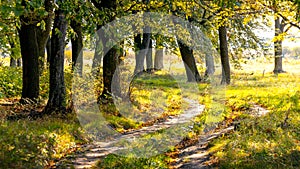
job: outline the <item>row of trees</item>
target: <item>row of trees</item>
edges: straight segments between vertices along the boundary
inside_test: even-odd
[[[18,52],[21,56],[23,64],[23,75],[22,102],[29,100],[36,100],[39,96],[39,78],[47,62],[50,70],[50,84],[49,99],[44,112],[49,113],[57,111],[65,111],[66,107],[65,98],[64,69],[64,49],[69,38],[72,44],[72,64],[74,69],[78,63],[79,69],[73,70],[80,74],[82,70],[82,52],[84,41],[107,23],[126,15],[147,12],[164,12],[186,19],[211,38],[213,47],[219,51],[222,65],[222,83],[230,85],[230,61],[236,61],[241,54],[250,48],[257,50],[264,47],[252,31],[265,22],[259,22],[257,18],[268,18],[273,15],[275,24],[274,52],[275,64],[274,73],[284,72],[282,68],[282,42],[287,31],[292,27],[300,28],[298,21],[298,9],[294,1],[282,0],[256,0],[234,1],[216,0],[212,1],[198,0],[187,1],[151,0],[134,1],[124,0],[99,1],[95,0],[76,0],[72,1],[56,0],[25,0],[13,1],[5,0],[1,2],[0,19],[0,33],[1,37],[0,42],[1,48],[11,54],[12,62],[18,59]],[[150,26],[140,27],[145,31],[141,34],[133,33],[134,46],[136,53],[136,63],[135,74],[145,70],[143,63],[145,58],[147,62],[146,70],[151,71],[153,63],[151,54],[152,42],[155,38],[157,47],[166,42],[175,49],[178,47],[183,61],[185,65],[188,81],[200,81],[204,78],[199,74],[194,56],[196,52],[177,37],[166,37],[149,33]],[[106,44],[110,43],[110,37],[103,34],[101,38],[97,39],[95,45],[95,56],[93,60],[93,68],[98,72],[101,59],[103,58],[103,78],[104,88],[99,99],[106,99],[112,92],[111,85],[113,77],[119,63],[123,41],[108,49]],[[212,52],[205,53],[208,68],[205,75],[214,73]],[[156,58],[154,63],[159,64],[161,59]],[[45,59],[45,49],[47,49],[47,59]],[[174,25],[179,24],[174,21]]]

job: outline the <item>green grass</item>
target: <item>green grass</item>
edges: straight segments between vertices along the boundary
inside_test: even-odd
[[[110,169],[114,168],[123,169],[158,169],[156,168],[163,169],[168,169],[168,167],[167,163],[169,160],[169,158],[163,155],[160,155],[149,158],[141,158],[125,157],[119,156],[112,154],[110,154],[103,160],[98,163],[96,167],[92,168],[95,169]]]
[[[87,141],[79,125],[71,120],[62,120],[58,118],[49,117],[45,117],[45,118],[32,121],[33,120],[5,121],[0,121],[0,150],[1,148],[0,157],[1,168],[43,168],[43,167],[51,164],[54,159],[58,159],[64,156],[71,148],[75,148],[77,144],[81,143],[81,144]]]
[[[244,116],[238,130],[227,136],[218,139],[212,143],[211,150],[219,160],[220,168],[300,168],[300,152],[300,122],[300,104],[299,106],[300,90],[299,79],[296,75],[290,74],[283,74],[277,75],[268,74],[263,77],[259,74],[237,74],[234,75],[234,84],[228,87],[226,92],[227,104],[234,111],[246,112],[252,104],[257,104],[270,110],[271,112],[265,116],[259,118],[255,118],[248,116]],[[288,115],[288,121],[284,121]]]

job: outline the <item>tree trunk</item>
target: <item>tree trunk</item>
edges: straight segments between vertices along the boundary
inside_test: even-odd
[[[135,57],[136,63],[134,73],[135,74],[139,73],[144,71],[144,64],[145,56],[146,54],[144,50],[142,51],[143,46],[141,36],[141,34],[139,34],[134,37],[135,49]]]
[[[227,31],[225,26],[220,26],[218,30],[219,32],[220,53],[221,57],[222,71],[222,79],[221,84],[230,84],[231,79],[230,74],[230,66],[229,61],[228,48],[227,35]]]
[[[164,55],[164,49],[162,48],[156,48],[155,53],[154,69],[157,70],[162,70],[164,67],[163,59]]]
[[[65,18],[65,14],[63,10],[60,8],[55,11],[55,19],[52,32],[51,45],[51,54],[52,54],[50,58],[50,84],[49,99],[47,105],[45,109],[45,113],[50,114],[54,112],[60,111],[65,112],[66,108],[65,96],[66,94],[64,79],[64,57],[65,41],[67,26],[67,22]],[[60,34],[56,33],[56,29],[60,31]]]
[[[119,71],[117,68],[119,57],[118,47],[117,45],[113,47],[112,47],[105,55],[103,59],[103,81],[104,87],[102,93],[98,99],[98,101],[103,99],[106,100],[110,98],[113,93],[115,96],[119,96],[121,95],[121,91],[119,81]],[[115,78],[115,80],[113,83],[113,78]],[[108,43],[106,42],[102,43],[104,44]]]
[[[21,67],[22,65],[22,58],[18,58],[20,59],[17,59],[17,67]]]
[[[283,70],[282,61],[282,41],[281,39],[274,42],[274,48],[275,62],[275,66],[273,72],[276,74],[286,72]],[[278,16],[275,20],[275,37],[279,36],[283,31],[284,28],[283,23],[282,25],[279,17]]]
[[[41,33],[37,33],[37,39],[39,54],[39,69],[40,75],[43,71],[45,66],[45,53],[46,43],[47,41],[42,37]],[[41,28],[39,28],[38,27],[37,32],[39,32],[42,30],[38,30]]]
[[[21,101],[22,103],[26,103],[28,99],[32,100],[36,100],[38,98],[39,94],[39,61],[38,63],[39,53],[37,39],[37,35],[36,33],[37,29],[36,25],[23,23],[22,20],[27,20],[23,17],[21,17],[21,27],[19,31],[19,35],[21,51],[22,58],[23,64],[23,83]]]
[[[214,59],[212,55],[205,54],[205,58],[206,66],[205,76],[208,77],[214,74],[215,70],[214,61]]]
[[[80,75],[82,75],[83,65],[83,40],[82,29],[81,24],[75,21],[71,21],[71,26],[75,33],[76,33],[75,37],[73,37],[71,38],[72,50],[72,70],[79,74]]]
[[[101,51],[102,47],[101,48],[102,42],[100,38],[99,32],[97,31],[96,39],[95,50],[92,66],[92,71],[93,75],[99,75],[101,62],[103,55],[103,51]],[[99,27],[101,26],[97,27],[97,28],[101,28]]]
[[[45,52],[47,41],[49,37],[50,32],[52,27],[53,17],[54,1],[52,0],[45,0],[45,9],[48,13],[48,16],[44,19],[45,25],[45,29],[41,28],[43,27],[38,27],[37,32],[37,40],[39,52],[39,69],[40,73],[42,73],[45,67]]]
[[[149,42],[146,48],[147,49],[146,58],[146,62],[147,72],[151,72],[153,69],[153,64],[152,49],[152,43],[151,34],[149,33],[147,33],[147,42]]]
[[[182,43],[183,42],[178,41],[180,51],[182,59],[184,63],[185,68],[188,81],[189,82],[200,82],[202,80],[197,68],[195,60],[193,53],[193,50],[188,47],[187,45]]]
[[[10,67],[16,67],[17,66],[17,62],[16,59],[15,59],[12,57],[10,57]]]
[[[15,49],[14,51],[15,45],[14,41],[10,38],[8,39],[10,39],[9,42],[11,50],[10,65],[10,67],[16,67],[17,66],[17,62],[15,58],[16,56]]]
[[[46,44],[47,58],[47,64],[50,64],[51,50],[51,37],[49,36]]]
[[[103,54],[105,51],[109,51],[104,55],[103,60],[103,83],[104,85],[102,93],[98,98],[98,102],[99,101],[103,99],[108,99],[108,98],[112,93],[112,89],[114,90],[114,94],[116,95],[120,95],[120,86],[118,78],[119,77],[117,67],[119,59],[119,52],[118,45],[116,45],[109,49],[106,49],[107,44],[109,43],[109,39],[108,35],[104,35],[104,37],[101,37],[104,51]],[[100,1],[92,0],[92,2],[97,9],[101,10],[106,9],[111,10],[115,10],[117,6],[117,2],[115,0],[107,1]],[[108,22],[114,21],[115,17],[113,16],[107,16],[109,17]],[[114,75],[117,80],[113,82],[112,82]]]
[[[39,61],[40,54],[44,54],[42,53],[45,52],[45,47],[47,38],[51,29],[53,5],[54,2],[51,0],[45,0],[45,9],[48,13],[48,15],[44,21],[46,22],[45,30],[42,30],[42,28],[36,26],[39,21],[35,21],[36,18],[32,18],[31,16],[21,16],[20,18],[21,26],[19,30],[19,35],[21,51],[23,66],[23,78],[22,97],[21,102],[26,103],[26,100],[30,99],[31,100],[36,100],[39,95],[39,73],[40,73],[39,69],[41,65]],[[27,4],[25,0],[21,0],[21,5],[26,8],[28,7],[28,2]],[[34,21],[34,23],[31,22]]]

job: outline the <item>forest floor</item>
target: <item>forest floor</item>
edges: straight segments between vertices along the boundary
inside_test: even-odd
[[[63,168],[68,166],[78,168],[94,166],[91,168],[215,168],[300,168],[300,102],[300,65],[298,60],[285,60],[284,64],[287,73],[276,75],[271,73],[272,64],[266,63],[250,63],[241,66],[246,70],[233,70],[232,79],[232,84],[216,92],[208,83],[197,84],[199,92],[181,92],[185,89],[189,89],[194,86],[180,82],[179,86],[175,79],[162,73],[154,74],[135,79],[131,93],[134,99],[133,108],[134,113],[151,111],[157,112],[149,122],[139,122],[118,114],[116,109],[108,104],[100,105],[104,118],[114,130],[121,134],[102,142],[93,141],[85,131],[87,125],[80,124],[78,118],[73,116],[63,118],[54,116],[47,116],[35,119],[30,118],[6,119],[18,115],[24,117],[32,112],[42,112],[45,102],[26,106],[18,103],[21,83],[21,69],[0,67],[0,98],[0,160],[0,168]],[[175,137],[181,127],[185,131],[182,137],[166,147],[162,147],[161,153],[150,150],[159,150],[159,146],[150,146],[162,144],[166,141],[160,134],[166,132]],[[45,72],[41,78],[41,97],[47,97],[48,72]],[[178,122],[191,119],[193,121],[182,127]],[[115,149],[124,149],[125,144],[131,151],[124,153]],[[146,142],[141,141],[132,139],[133,137],[137,138],[144,137]],[[67,91],[70,95],[71,84],[67,83]],[[153,154],[146,156],[142,154],[148,150]],[[67,70],[66,78],[71,79],[70,74]],[[167,128],[176,128],[173,131]],[[148,114],[143,114],[144,118]]]

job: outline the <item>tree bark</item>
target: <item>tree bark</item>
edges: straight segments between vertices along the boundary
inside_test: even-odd
[[[65,97],[66,93],[64,79],[64,57],[65,41],[67,26],[67,22],[65,18],[65,14],[63,10],[60,8],[55,11],[55,19],[52,32],[51,45],[51,54],[52,54],[50,58],[50,84],[49,99],[46,107],[45,108],[45,113],[50,114],[54,112],[65,112],[66,108],[66,104]],[[61,32],[59,33],[56,32],[57,28]]]
[[[21,67],[22,65],[22,58],[18,58],[20,59],[17,59],[17,67]]]
[[[141,34],[139,34],[134,37],[135,49],[135,57],[136,63],[134,73],[135,74],[139,73],[144,71],[144,64],[145,56],[146,54],[144,50],[143,49],[142,51],[143,47],[142,41]]]
[[[276,74],[280,73],[284,73],[285,71],[283,70],[282,61],[282,41],[281,39],[274,41],[274,51],[275,59],[274,61],[275,63],[274,67],[275,65],[273,72]],[[275,37],[279,36],[282,32],[283,33],[284,26],[281,22],[279,17],[278,16],[275,20]]]
[[[20,45],[23,64],[23,83],[21,101],[23,103],[27,103],[26,99],[27,100],[35,100],[38,98],[39,94],[39,64],[38,60],[39,54],[37,39],[37,32],[36,34],[37,29],[36,25],[32,24],[26,24],[26,18],[22,17],[21,18],[21,27],[19,31]]]
[[[198,71],[195,60],[193,53],[193,50],[188,47],[187,45],[182,43],[183,42],[178,41],[180,51],[182,59],[184,63],[185,68],[188,81],[189,82],[200,82],[202,79]]]
[[[219,37],[220,53],[221,57],[222,71],[222,79],[221,84],[230,84],[231,79],[230,74],[230,67],[228,51],[227,33],[226,27],[224,26],[220,26],[218,30],[219,32]]]
[[[149,43],[145,45],[147,45],[146,50],[147,48],[146,58],[146,62],[147,72],[151,72],[153,69],[153,64],[152,49],[152,43],[151,34],[149,33],[147,33],[147,42],[149,42]]]
[[[10,65],[10,67],[16,67],[17,66],[17,62],[15,58],[16,56],[16,54],[14,50],[15,46],[15,42],[10,38],[9,37],[9,42],[11,50]]]
[[[206,66],[205,76],[208,77],[214,74],[215,70],[214,61],[214,59],[212,55],[205,54],[205,58]]]
[[[30,99],[31,100],[36,100],[39,95],[39,78],[40,72],[39,68],[42,66],[42,62],[39,63],[40,54],[44,55],[45,49],[46,41],[49,35],[51,28],[53,9],[53,0],[46,0],[44,5],[45,9],[49,14],[44,18],[45,24],[45,31],[40,27],[36,27],[37,23],[41,21],[41,19],[37,20],[37,18],[31,18],[31,16],[26,16],[22,15],[20,18],[21,26],[19,30],[19,35],[21,51],[23,66],[23,78],[22,97],[21,102],[26,103],[26,100]],[[28,4],[25,0],[21,0],[21,5],[25,8],[29,8]]]
[[[102,93],[98,98],[98,102],[99,101],[103,99],[109,99],[112,93],[112,89],[114,91],[113,94],[119,96],[121,95],[120,91],[119,76],[119,72],[117,69],[117,67],[119,59],[119,47],[120,46],[116,45],[109,49],[107,49],[107,45],[109,41],[109,39],[108,35],[104,35],[104,37],[101,37],[102,41],[103,49],[104,52],[107,51],[104,56],[103,59],[103,83],[104,85]],[[115,0],[109,1],[100,1],[92,0],[92,2],[95,6],[97,8],[100,10],[104,9],[115,10],[117,6],[117,2]],[[108,16],[109,18],[108,22],[112,21],[116,18],[112,16]],[[113,76],[115,79],[114,83],[113,81]]]
[[[45,29],[38,27],[37,32],[37,38],[39,54],[39,70],[41,74],[45,67],[45,52],[47,41],[49,37],[50,32],[52,27],[53,17],[54,1],[52,0],[45,0],[45,9],[48,13],[48,16],[44,19],[45,25]]]
[[[75,21],[71,21],[71,26],[75,33],[76,33],[75,37],[73,37],[71,38],[72,50],[72,70],[80,75],[82,75],[83,65],[83,40],[82,29],[81,24]]]
[[[104,87],[101,96],[97,99],[99,100],[106,99],[104,100],[109,99],[112,94],[119,96],[121,95],[120,87],[118,79],[119,79],[119,72],[117,69],[118,62],[119,60],[119,55],[118,48],[119,47],[115,46],[110,49],[109,50],[105,55],[103,59],[103,81]],[[116,82],[115,80],[113,84],[113,78],[115,78]]]
[[[162,70],[164,67],[163,59],[164,55],[164,49],[162,48],[156,48],[155,53],[154,69],[157,70]]]
[[[17,66],[17,62],[16,59],[15,59],[12,57],[10,57],[10,67],[16,67]]]
[[[100,70],[101,62],[103,55],[103,51],[101,51],[101,48],[102,42],[100,38],[99,32],[97,30],[96,34],[97,32],[96,39],[95,50],[92,66],[92,71],[93,75],[99,75]],[[97,28],[101,28],[99,25]]]

